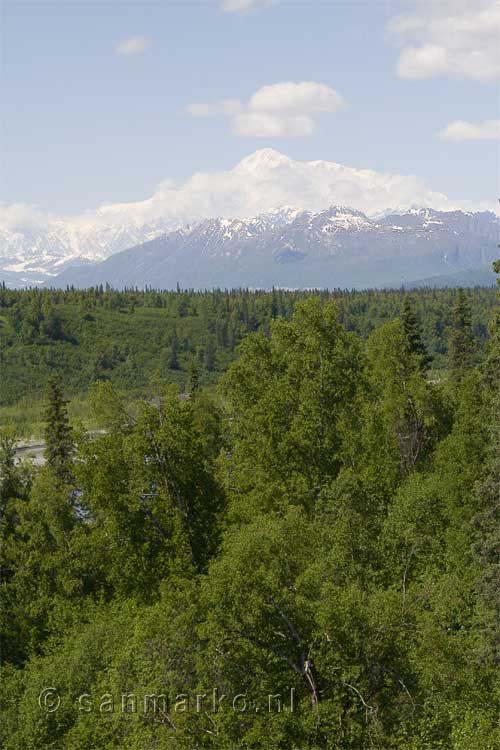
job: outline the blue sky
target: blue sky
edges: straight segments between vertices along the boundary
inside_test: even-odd
[[[498,195],[498,59],[490,38],[498,32],[495,0],[474,3],[457,0],[448,4],[449,24],[456,23],[460,33],[447,37],[439,3],[328,1],[258,3],[246,12],[226,12],[217,0],[140,2],[59,0],[31,2],[4,0],[2,22],[3,185],[0,198],[3,204],[26,203],[54,213],[76,213],[108,203],[144,200],[167,178],[182,181],[197,171],[216,172],[228,169],[254,150],[269,146],[296,160],[329,160],[355,168],[420,176],[431,190],[445,193],[450,199],[492,203]],[[302,104],[280,105],[281,89],[270,89],[264,119],[241,128],[238,117],[254,109],[248,100],[262,88],[285,82],[319,84]],[[328,89],[336,93],[344,106],[318,104],[318,97]],[[410,20],[410,32],[394,28],[399,14]],[[225,100],[238,100],[234,114],[223,114]],[[193,116],[189,107],[205,107],[205,116]],[[281,132],[254,135],[270,124]],[[440,44],[446,53],[446,64],[439,56]],[[446,137],[437,136],[454,123]]]

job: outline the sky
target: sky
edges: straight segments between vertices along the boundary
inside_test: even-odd
[[[299,161],[328,160],[351,168],[384,173],[389,182],[399,175],[416,175],[429,190],[477,207],[495,204],[499,195],[500,104],[498,82],[500,70],[500,3],[496,0],[368,0],[174,0],[99,0],[3,1],[1,7],[2,170],[0,212],[19,205],[53,215],[76,215],[105,205],[144,201],[167,185],[191,185],[194,174],[229,175],[237,163],[257,150],[270,148]]]

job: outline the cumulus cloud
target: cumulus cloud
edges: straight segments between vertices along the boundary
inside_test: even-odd
[[[120,55],[129,56],[143,53],[148,48],[148,40],[142,36],[136,36],[134,37],[127,38],[118,42],[115,47],[115,52]]]
[[[258,137],[293,137],[310,135],[314,130],[314,122],[310,116],[295,116],[281,117],[270,113],[248,112],[239,115],[234,118],[232,122],[233,133],[241,136]]]
[[[500,140],[500,120],[489,120],[479,123],[472,123],[464,121],[455,121],[447,125],[438,135],[443,140],[456,142],[467,141],[490,140]]]
[[[328,161],[296,161],[273,149],[267,148],[256,151],[242,160],[231,170],[216,172],[199,172],[182,182],[164,180],[150,197],[140,202],[109,204],[72,218],[48,217],[36,209],[21,205],[0,208],[0,228],[32,227],[64,222],[69,231],[89,232],[99,228],[105,229],[153,224],[172,229],[200,219],[217,216],[234,217],[250,217],[280,206],[289,205],[316,211],[332,205],[345,205],[361,210],[370,215],[375,215],[389,208],[403,210],[415,205],[445,210],[460,208],[468,209],[495,208],[493,204],[486,206],[473,206],[465,202],[452,202],[444,194],[431,190],[422,179],[416,176],[385,173],[367,169],[359,169]]]
[[[305,82],[286,82],[263,86],[251,96],[248,106],[251,111],[264,112],[306,113],[327,112],[334,112],[343,106],[343,101],[339,94],[328,86],[324,84],[311,81]]]
[[[448,76],[487,82],[500,78],[500,2],[496,0],[429,0],[423,3],[419,0],[415,5],[415,12],[394,18],[389,25],[389,29],[401,46],[397,69],[400,77],[408,79],[424,79],[440,76]]]
[[[258,9],[259,8],[277,4],[281,1],[279,0],[222,0],[221,7],[224,12],[243,13]]]
[[[189,105],[188,113],[196,117],[227,116],[230,120],[232,130],[236,135],[254,137],[294,137],[311,135],[315,127],[314,115],[324,112],[334,112],[344,107],[344,101],[338,93],[327,85],[312,81],[284,82],[263,86],[252,95],[246,104],[234,99],[211,103],[197,103]]]
[[[35,206],[22,203],[17,203],[8,205],[0,203],[0,227],[8,230],[14,232],[20,229],[24,231],[31,229],[36,230],[45,229],[49,226],[50,219],[47,214]]]

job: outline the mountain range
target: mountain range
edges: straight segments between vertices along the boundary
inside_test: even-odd
[[[468,275],[476,283],[492,283],[491,263],[498,255],[500,218],[491,212],[436,211],[431,209],[414,209],[398,214],[391,213],[375,218],[348,207],[333,206],[323,211],[315,212],[288,207],[265,213],[250,219],[207,219],[190,226],[167,232],[113,255],[101,262],[69,267],[50,281],[50,285],[83,287],[107,283],[118,288],[127,287],[188,288],[233,287],[242,286],[256,288],[365,287],[411,285],[428,278],[430,284],[453,283],[454,276],[460,285],[467,283]]]
[[[176,225],[167,221],[157,221],[139,224],[133,221],[120,224],[75,224],[61,219],[45,222],[42,226],[33,225],[10,227],[0,227],[0,276],[8,285],[17,286],[42,284],[55,277],[65,269],[73,265],[82,265],[101,261],[115,253],[163,234]]]
[[[500,217],[490,211],[470,211],[467,203],[454,204],[444,195],[430,191],[417,178],[358,169],[327,161],[299,162],[266,147],[249,155],[225,173],[198,173],[179,184],[164,180],[150,198],[134,203],[109,204],[73,217],[51,216],[27,205],[0,206],[0,279],[10,286],[43,285],[84,286],[109,282],[112,286],[200,287],[225,286],[271,287],[358,287],[426,283],[490,283],[490,263],[498,254]],[[382,210],[390,204],[397,209]]]

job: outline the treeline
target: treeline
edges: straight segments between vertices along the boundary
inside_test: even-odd
[[[189,397],[180,399],[177,387],[154,375],[147,397],[132,413],[109,380],[93,385],[90,402],[106,432],[91,438],[70,427],[60,379],[50,380],[46,408],[46,466],[15,465],[14,435],[4,428],[0,443],[2,535],[2,746],[6,749],[116,750],[273,749],[369,750],[496,750],[500,745],[500,655],[498,543],[500,522],[500,311],[491,311],[488,346],[479,363],[470,306],[484,295],[445,292],[412,295],[415,307],[398,293],[348,296],[350,314],[356,321],[356,304],[390,310],[389,319],[364,338],[344,327],[345,300],[275,294],[294,306],[293,312],[246,336],[214,395],[192,376]],[[447,378],[433,378],[418,313],[424,304],[452,318]],[[215,295],[186,295],[190,305],[232,304],[268,307],[273,295]],[[70,292],[51,302],[61,311],[86,299]],[[11,295],[15,305],[31,298]],[[174,306],[179,297],[159,297]],[[455,302],[445,314],[443,299]]]
[[[40,290],[15,291],[0,287],[0,365],[2,372],[1,405],[13,404],[24,398],[32,401],[40,398],[51,373],[60,372],[69,394],[82,393],[96,380],[110,380],[121,389],[142,392],[153,370],[185,390],[192,372],[196,370],[203,384],[216,382],[235,357],[238,346],[249,333],[258,332],[269,335],[272,321],[278,318],[291,320],[296,304],[311,296],[323,302],[333,298],[337,303],[338,319],[345,328],[366,338],[375,328],[402,315],[405,300],[409,299],[422,328],[422,336],[434,369],[446,368],[453,309],[460,293],[456,290],[378,291],[354,292],[296,292],[277,290],[271,292],[233,291],[192,292],[120,291],[102,288],[60,291]],[[477,288],[465,292],[478,361],[483,357],[488,336],[488,323],[494,303],[494,289]]]

